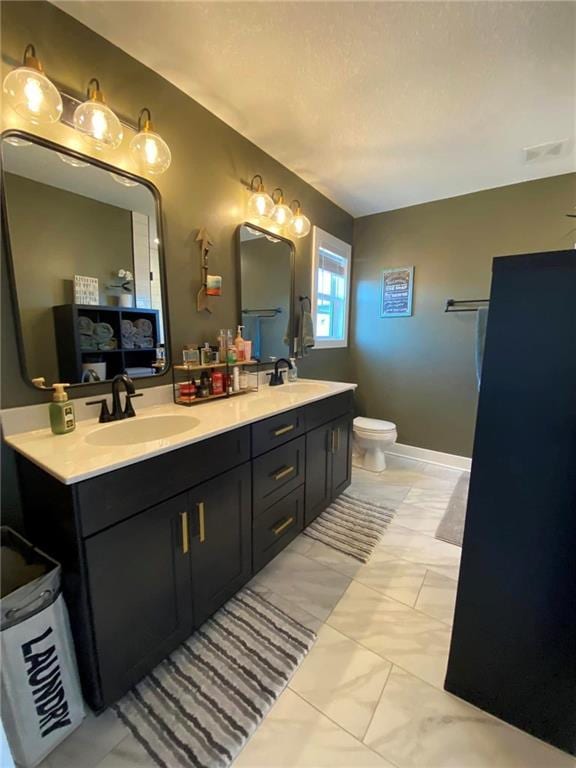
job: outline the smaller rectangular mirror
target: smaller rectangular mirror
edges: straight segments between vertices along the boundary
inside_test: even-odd
[[[166,324],[159,193],[148,181],[24,132],[9,131],[3,134],[1,144],[2,164],[4,231],[11,268],[12,288],[23,368],[28,380],[45,379],[47,386],[58,380],[73,385],[109,380],[121,372],[134,377],[154,376],[165,371]]]
[[[238,228],[241,322],[245,329],[244,336],[253,342],[253,356],[263,362],[271,362],[280,357],[287,358],[293,355],[294,253],[294,246],[291,241],[246,222]]]

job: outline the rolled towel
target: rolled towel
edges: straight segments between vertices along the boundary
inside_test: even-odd
[[[133,335],[136,329],[134,325],[131,320],[127,319],[122,319],[121,324],[121,332],[122,336],[129,336]]]
[[[96,339],[92,335],[80,334],[80,347],[81,351],[96,351],[98,347]]]
[[[134,343],[134,339],[133,335],[126,336],[122,335],[121,342],[122,340],[122,348],[127,349],[133,349],[135,345]]]
[[[141,345],[142,340],[144,337],[142,333],[142,332],[137,329],[136,328],[133,337],[134,345],[139,348]]]
[[[150,320],[146,318],[140,318],[136,320],[135,319],[134,324],[135,328],[140,331],[145,336],[152,336],[153,328],[152,324]]]
[[[114,338],[98,343],[98,349],[102,351],[109,351],[117,349],[117,340]]]
[[[94,324],[92,320],[88,317],[84,316],[78,316],[78,330],[80,334],[92,336],[93,332]]]
[[[140,341],[140,347],[143,349],[151,349],[154,347],[154,343],[153,338],[149,336],[144,336]]]
[[[98,342],[102,342],[107,341],[114,336],[114,331],[111,325],[105,322],[94,323],[94,328],[93,333]]]

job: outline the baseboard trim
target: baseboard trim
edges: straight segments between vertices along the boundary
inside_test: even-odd
[[[434,464],[454,469],[471,471],[471,458],[403,444],[396,443],[391,450],[385,452],[389,455],[410,458],[416,460],[425,461]]]

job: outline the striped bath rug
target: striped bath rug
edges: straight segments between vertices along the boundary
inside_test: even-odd
[[[160,768],[220,768],[230,765],[267,713],[316,639],[316,635],[249,588],[245,588],[228,602],[196,632],[112,708],[146,750]]]
[[[304,535],[316,540],[363,563],[366,563],[394,515],[395,510],[368,500],[359,498],[345,492],[338,497],[322,514],[303,531]]]

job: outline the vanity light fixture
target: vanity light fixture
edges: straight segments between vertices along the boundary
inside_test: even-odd
[[[75,168],[88,167],[89,163],[83,161],[75,157],[61,153],[56,153],[62,162]]]
[[[45,76],[41,62],[36,56],[35,46],[28,44],[24,52],[23,64],[10,72],[4,80],[3,89],[7,103],[14,109],[17,114],[35,124],[47,124],[59,122],[63,109],[62,99],[56,86]]]
[[[275,205],[270,215],[270,217],[273,223],[280,228],[288,227],[292,221],[294,215],[290,207],[284,203],[284,199],[283,190],[280,188],[276,188],[271,195]]]
[[[293,200],[290,206],[294,214],[294,217],[288,227],[288,231],[293,237],[300,238],[305,237],[310,232],[311,226],[310,220],[302,213],[300,200]]]
[[[128,177],[122,176],[113,172],[110,172],[110,175],[115,182],[125,187],[129,188],[138,186],[138,182],[134,181]]]
[[[94,78],[89,81],[87,92],[88,99],[77,107],[74,113],[73,120],[75,128],[82,133],[84,139],[97,150],[118,148],[123,138],[123,130],[119,119],[115,114],[105,103],[98,79]]]
[[[249,218],[268,218],[271,214],[275,206],[273,199],[266,193],[263,182],[263,178],[260,174],[256,174],[252,179],[250,183],[250,189],[252,193],[248,202],[247,210]]]
[[[142,171],[155,175],[163,174],[171,164],[171,152],[167,144],[158,133],[154,131],[149,108],[144,108],[139,112],[138,123],[138,134],[130,141],[130,152]],[[146,113],[146,119],[142,120]]]

